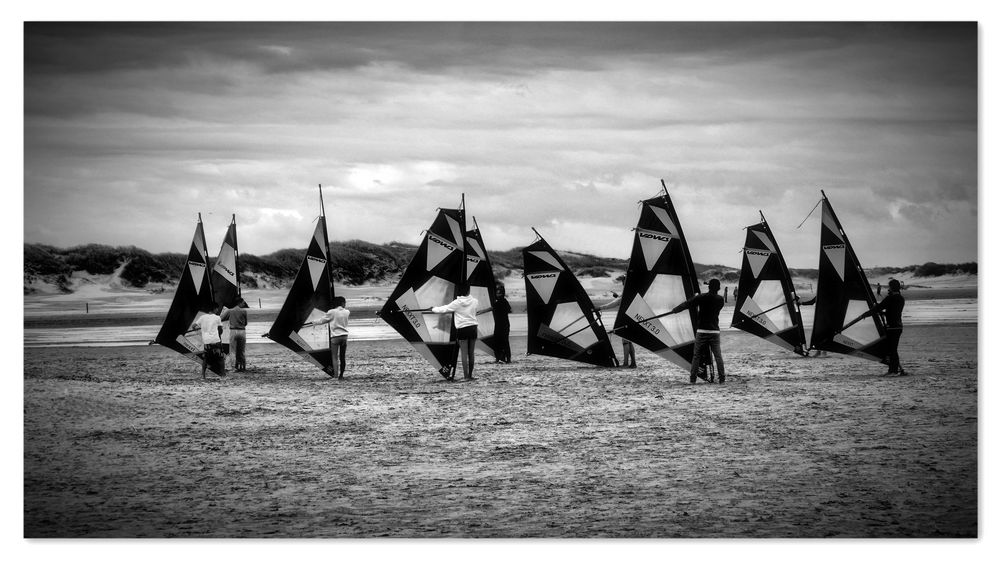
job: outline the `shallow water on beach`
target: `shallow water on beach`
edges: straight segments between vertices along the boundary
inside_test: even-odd
[[[24,347],[80,346],[91,347],[118,346],[145,346],[156,337],[160,325],[127,326],[24,328]],[[978,299],[932,299],[907,302],[903,317],[904,325],[922,325],[956,323],[978,323]],[[399,335],[387,324],[376,318],[351,319],[350,330],[350,339],[363,341],[400,339]],[[272,342],[262,336],[270,327],[270,322],[249,322],[246,341],[251,344],[264,344]],[[515,314],[510,316],[512,336],[525,336],[527,329],[526,314]],[[814,307],[802,307],[802,315],[807,334],[811,330]],[[720,314],[724,331],[735,330],[729,327],[727,320],[732,318],[733,308],[731,304],[725,307]],[[614,318],[614,311],[609,311],[602,316],[607,327]]]

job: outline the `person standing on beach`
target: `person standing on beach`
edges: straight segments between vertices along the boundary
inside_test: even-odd
[[[724,302],[728,304],[729,289],[727,285],[724,290]]]
[[[234,371],[239,372],[246,372],[246,360],[245,353],[246,347],[247,303],[242,299],[231,309],[224,309],[220,317],[223,322],[228,320],[230,331],[230,348],[234,355]]]
[[[880,282],[878,282],[877,285],[876,290],[876,294],[877,296],[881,296],[882,287]]]
[[[478,327],[477,312],[490,312],[492,308],[478,310],[479,303],[477,299],[469,295],[469,288],[465,286],[459,286],[456,292],[457,296],[451,303],[431,308],[432,312],[441,314],[446,313],[453,313],[453,322],[455,329],[455,337],[457,341],[465,380],[473,380],[474,356]],[[444,367],[441,374],[447,379],[452,380],[454,376],[445,374]]]
[[[220,376],[225,377],[225,357],[221,339],[223,331],[221,319],[219,315],[222,309],[221,305],[215,307],[212,312],[207,313],[198,318],[192,325],[191,329],[200,329],[203,346],[203,355],[202,376],[204,380],[210,362],[214,366],[218,365],[220,369]]]
[[[494,331],[494,352],[497,363],[511,363],[511,354],[509,342],[510,324],[509,315],[512,311],[511,306],[505,295],[505,287],[502,283],[498,282],[495,289],[495,303],[493,309]]]
[[[320,318],[315,321],[307,323],[302,326],[310,326],[330,323],[330,349],[332,356],[332,366],[333,372],[332,377],[342,380],[346,369],[346,351],[348,336],[348,325],[350,312],[346,307],[346,299],[342,296],[336,296],[333,300],[334,308],[329,310]]]
[[[623,362],[619,367],[635,369],[636,367],[635,353],[633,343],[627,339],[621,338],[622,344]],[[600,317],[602,311],[610,309],[619,305],[621,301],[620,295],[612,291],[613,300],[597,309],[597,313]]]
[[[886,329],[886,339],[888,346],[888,370],[886,375],[898,375],[903,376],[907,375],[906,371],[900,367],[898,352],[898,344],[903,330],[901,316],[905,303],[905,299],[901,294],[901,286],[899,280],[891,279],[888,283],[888,293],[882,301],[861,315],[861,318],[867,317],[879,312],[884,312]]]
[[[720,385],[725,382],[725,370],[721,352],[720,335],[718,316],[724,305],[724,298],[718,294],[721,285],[719,280],[714,278],[708,281],[709,292],[697,295],[672,309],[669,313],[675,313],[694,307],[697,311],[697,329],[691,366],[690,383],[695,385],[701,363],[702,354],[709,353],[704,349],[709,348],[714,356],[717,364]]]

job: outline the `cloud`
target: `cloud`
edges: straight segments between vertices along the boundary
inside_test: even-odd
[[[816,234],[794,229],[826,189],[854,242],[881,265],[970,260],[976,257],[978,178],[976,30],[975,24],[435,23],[180,23],[174,24],[28,23],[25,41],[25,240],[60,245],[89,241],[143,246],[154,252],[184,248],[192,216],[238,217],[244,251],[257,254],[302,245],[318,212],[317,184],[324,184],[333,238],[415,242],[438,207],[457,206],[463,192],[492,249],[530,243],[530,226],[544,227],[552,242],[572,241],[572,250],[628,257],[637,201],[655,194],[666,177],[697,261],[737,265],[743,226],[755,222],[763,209],[792,265],[808,267],[816,260]],[[908,244],[928,231],[921,221],[937,205],[938,238],[924,248]],[[285,210],[266,219],[261,210]]]

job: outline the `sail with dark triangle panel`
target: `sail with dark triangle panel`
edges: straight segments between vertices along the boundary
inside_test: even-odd
[[[330,324],[313,325],[324,313],[333,308],[334,290],[331,273],[327,225],[324,213],[319,217],[304,258],[283,305],[265,337],[288,348],[329,375],[333,375],[333,360],[329,344]]]
[[[240,284],[238,278],[238,257],[235,215],[234,215],[228,228],[218,255],[212,267],[211,278],[215,304],[229,308],[233,308],[242,301]],[[225,353],[229,354],[230,330],[229,321],[223,321],[222,345]]]
[[[242,301],[241,290],[238,278],[238,252],[235,217],[234,214],[232,220],[228,228],[218,255],[212,267],[211,276],[215,303],[230,309]]]
[[[608,367],[616,367],[618,362],[604,326],[592,302],[577,278],[563,260],[539,234],[539,239],[523,249],[523,257],[528,328],[527,354],[539,354]]]
[[[801,355],[805,355],[806,340],[797,297],[789,271],[773,234],[761,212],[761,223],[748,225],[732,322],[732,327],[748,332]]]
[[[633,245],[614,331],[619,336],[639,345],[689,371],[693,355],[697,321],[695,310],[687,309],[675,314],[669,313],[673,308],[700,293],[696,274],[685,237],[673,204],[665,187],[662,195],[642,201],[639,219],[635,229]]]
[[[496,357],[494,334],[495,325],[493,308],[495,304],[496,288],[496,281],[490,260],[477,223],[473,217],[474,228],[466,232],[466,264],[465,268],[466,280],[470,290],[470,295],[478,300],[482,309],[487,311],[477,313],[477,347]]]
[[[819,271],[817,284],[814,322],[810,344],[812,348],[888,363],[885,325],[878,315],[861,318],[862,314],[871,309],[876,303],[871,287],[844,230],[829,201],[823,192]]]
[[[183,271],[177,285],[173,300],[161,328],[153,342],[178,352],[201,364],[204,354],[200,330],[188,331],[192,324],[204,314],[212,311],[215,306],[211,278],[208,271],[208,255],[203,226],[199,215],[198,222]],[[212,371],[221,374],[215,366],[211,366]]]
[[[429,308],[450,303],[456,296],[456,289],[466,283],[464,271],[466,259],[465,209],[439,209],[437,215],[425,234],[414,256],[402,275],[399,282],[379,313],[379,317],[399,333],[437,370],[454,370],[457,348],[453,332],[453,315],[449,313],[432,313]]]

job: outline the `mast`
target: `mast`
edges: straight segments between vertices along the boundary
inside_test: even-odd
[[[237,286],[237,295],[242,299],[239,264],[239,255],[236,224],[236,218],[235,213],[232,216],[233,233],[234,251],[234,257],[235,271]]]
[[[319,194],[321,205],[321,216],[326,255],[327,260],[326,265],[329,281],[329,287],[328,289],[330,301],[332,305],[335,294],[333,287],[332,257],[332,253],[330,247],[328,231],[325,213],[325,204],[323,199],[322,186],[323,185],[319,184]]]
[[[207,242],[204,230],[201,214],[202,213],[198,212],[198,219],[199,229],[201,236],[202,247],[204,252],[203,257],[206,266],[206,270],[210,267]],[[210,273],[206,271],[206,276],[208,279],[208,289],[210,297],[215,295],[214,287],[212,281],[212,277]],[[208,312],[214,312],[215,305],[213,296],[213,310]]]

